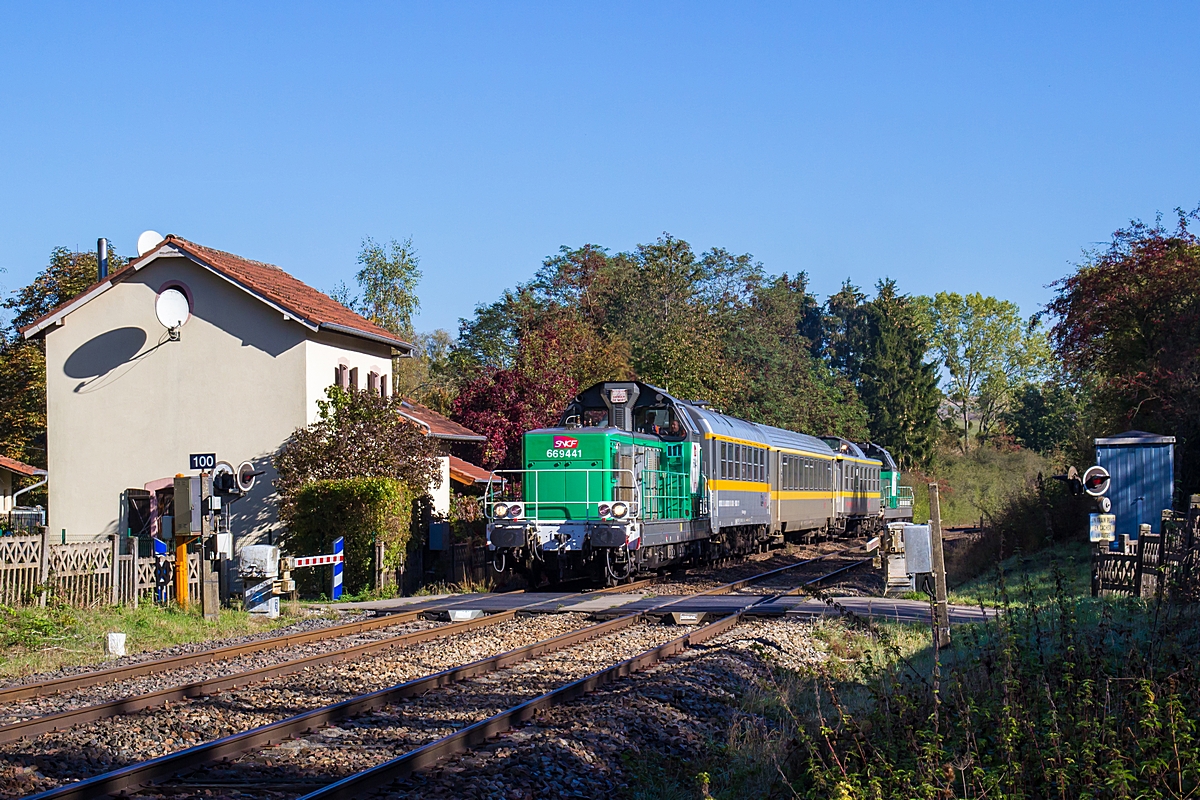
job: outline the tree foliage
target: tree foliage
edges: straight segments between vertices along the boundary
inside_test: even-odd
[[[1049,350],[1045,332],[1037,315],[1024,321],[1016,304],[975,293],[964,296],[955,293],[941,292],[932,298],[922,298],[922,308],[932,351],[946,372],[947,396],[956,405],[961,423],[961,447],[965,453],[970,447],[971,421],[975,420],[978,440],[988,441],[1017,387],[1045,372]]]
[[[384,477],[361,477],[336,480],[319,480],[305,483],[295,495],[295,512],[281,542],[288,552],[299,555],[316,555],[331,552],[334,539],[344,538],[344,589],[352,594],[370,587],[373,580],[374,544],[381,541],[384,546],[384,567],[395,569],[403,564],[407,547],[412,537],[413,493],[402,481]],[[324,570],[306,570],[297,574],[297,579],[307,583],[306,589],[314,593],[322,589]]]
[[[1097,425],[1112,433],[1132,426],[1178,437],[1180,462],[1185,494],[1200,489],[1200,455],[1192,444],[1200,435],[1200,241],[1190,228],[1200,217],[1199,209],[1189,212],[1178,211],[1174,229],[1166,227],[1160,218],[1152,225],[1137,221],[1115,232],[1107,249],[1090,253],[1073,274],[1055,282],[1056,296],[1047,308],[1058,318],[1050,333],[1055,353],[1074,382],[1090,390]]]
[[[835,373],[812,352],[821,335],[821,306],[807,289],[807,275],[800,273],[792,278],[785,274],[755,286],[747,302],[736,309],[726,334],[728,358],[743,369],[746,376],[745,390],[729,410],[733,413],[751,420],[794,430],[835,434],[854,439],[865,438],[867,427],[866,413],[850,380]]]
[[[854,366],[858,391],[866,410],[871,439],[886,446],[905,469],[929,464],[933,459],[938,429],[938,409],[941,398],[934,365],[926,362],[927,347],[918,309],[912,298],[899,294],[894,280],[880,280],[875,298],[862,306],[861,312],[855,315],[855,351]]]
[[[478,306],[472,318],[463,321],[450,364],[461,375],[463,399],[456,406],[457,420],[489,436],[488,463],[511,462],[519,433],[506,420],[511,415],[545,424],[561,411],[561,406],[533,411],[543,398],[568,399],[577,389],[602,380],[640,379],[688,399],[700,399],[750,419],[819,433],[866,434],[865,416],[850,384],[821,360],[822,320],[819,303],[807,290],[806,276],[766,278],[763,267],[748,254],[735,254],[717,247],[698,256],[687,242],[665,234],[652,243],[615,255],[596,245],[566,248],[546,259],[531,281],[505,292],[495,303]]]
[[[327,399],[319,402],[319,417],[312,425],[297,429],[276,455],[273,462],[278,475],[275,484],[280,496],[280,518],[290,526],[295,521],[297,497],[305,485],[314,481],[360,478],[394,478],[419,491],[438,484],[439,474],[435,458],[438,454],[435,442],[399,413],[400,399],[396,396],[384,398],[369,392],[347,391],[332,385],[327,390]]]
[[[1071,445],[1078,436],[1082,419],[1081,399],[1071,386],[1061,382],[1048,380],[1042,383],[1027,383],[1015,392],[1010,406],[1004,415],[1004,423],[1007,431],[1018,445],[1049,455]]]
[[[402,337],[411,337],[413,333],[413,319],[420,306],[416,288],[422,275],[419,265],[419,259],[411,238],[401,241],[391,240],[386,247],[366,236],[363,241],[358,259],[361,268],[356,274],[357,294],[353,294],[343,284],[336,289],[333,297],[378,325]]]

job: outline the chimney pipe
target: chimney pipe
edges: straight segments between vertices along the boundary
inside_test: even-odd
[[[98,279],[102,280],[108,277],[108,243],[106,238],[99,238],[97,246]]]

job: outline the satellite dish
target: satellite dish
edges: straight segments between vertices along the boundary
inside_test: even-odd
[[[136,246],[138,255],[140,257],[146,254],[162,241],[164,237],[156,231],[148,230],[139,235]]]
[[[176,330],[190,318],[190,308],[187,297],[179,288],[167,288],[158,294],[155,303],[155,313],[160,323],[169,330]]]

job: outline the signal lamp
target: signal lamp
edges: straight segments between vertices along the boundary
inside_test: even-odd
[[[598,513],[601,518],[607,518],[611,513],[611,507],[609,503],[603,502],[599,504],[597,509]]]
[[[522,504],[518,503],[514,503],[508,506],[508,517],[511,519],[518,519],[524,516],[524,509]]]

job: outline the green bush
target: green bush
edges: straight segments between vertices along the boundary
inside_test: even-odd
[[[291,555],[313,555],[332,552],[332,542],[339,536],[344,537],[344,588],[347,593],[357,593],[371,586],[373,575],[374,542],[384,542],[384,568],[394,569],[401,566],[412,534],[413,494],[402,482],[392,478],[351,478],[336,480],[323,480],[306,483],[296,494],[295,510],[290,521],[290,527],[281,544]],[[306,570],[297,577],[302,588],[310,589],[324,585],[324,571]]]

